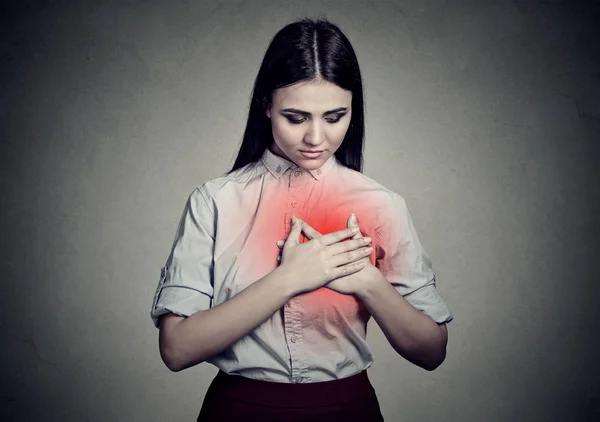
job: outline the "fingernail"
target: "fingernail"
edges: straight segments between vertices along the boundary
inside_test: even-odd
[[[284,245],[285,241],[284,240],[280,240],[276,242],[277,246],[279,246],[280,247]]]
[[[354,213],[353,212],[351,215],[351,220],[354,222],[358,221],[356,219],[356,217]]]

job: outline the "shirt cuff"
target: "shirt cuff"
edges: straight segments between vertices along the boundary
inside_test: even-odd
[[[203,292],[188,286],[181,285],[165,284],[167,268],[165,266],[161,272],[161,278],[154,297],[151,312],[150,312],[154,325],[158,328],[158,321],[159,317],[168,313],[173,313],[182,316],[187,317],[199,311],[211,308],[211,297]]]
[[[411,305],[429,316],[438,324],[447,323],[453,320],[452,314],[449,308],[437,290],[434,284],[429,284],[403,297],[411,304]]]

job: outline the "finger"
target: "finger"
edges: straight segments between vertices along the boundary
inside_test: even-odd
[[[336,255],[330,259],[330,263],[337,267],[347,264],[355,262],[359,262],[370,255],[373,250],[371,247],[363,248],[356,250]]]
[[[354,213],[352,213],[349,218],[347,222],[347,227],[350,228],[358,228],[360,231],[360,228],[359,228],[356,216]],[[362,237],[362,233],[359,231],[354,237],[353,235],[353,239],[358,239]]]
[[[313,228],[305,222],[302,222],[302,231],[306,236],[310,240],[322,237],[322,234]]]
[[[365,263],[350,263],[352,264],[345,265],[338,267],[333,271],[334,279],[340,278],[360,271],[361,270],[365,267]]]
[[[358,249],[366,246],[373,240],[369,237],[362,237],[358,239],[352,239],[346,242],[340,242],[329,246],[327,250],[329,251],[332,256]]]
[[[359,229],[355,227],[356,228],[349,228],[339,231],[323,235],[320,239],[323,245],[328,246],[346,239],[350,238],[359,233]]]
[[[299,238],[302,230],[302,226],[301,221],[294,216],[292,218],[292,227],[288,237],[288,241],[291,241],[293,245],[294,244],[296,245],[300,244],[300,240]],[[289,242],[286,242],[286,246],[287,244]]]

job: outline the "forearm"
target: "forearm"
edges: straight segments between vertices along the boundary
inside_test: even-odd
[[[380,327],[391,345],[399,354],[412,363],[430,371],[438,367],[445,360],[447,339],[446,332],[433,320],[428,316],[415,308],[403,298],[401,294],[381,274],[381,279],[369,284],[367,288],[357,294]]]
[[[178,371],[193,366],[213,357],[250,332],[284,306],[289,299],[294,296],[294,292],[282,282],[282,274],[278,269],[258,280],[229,300],[208,310],[195,313],[189,317],[178,320],[170,327],[161,328],[160,338],[161,352],[164,361],[171,370]]]

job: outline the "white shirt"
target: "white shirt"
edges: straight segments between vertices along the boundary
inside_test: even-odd
[[[430,259],[421,246],[404,199],[361,173],[343,166],[332,156],[320,169],[307,171],[267,150],[259,162],[248,165],[228,175],[205,182],[191,193],[182,216],[171,253],[163,269],[152,305],[151,316],[156,326],[158,316],[171,312],[185,317],[225,302],[276,268],[279,251],[276,242],[289,234],[293,214],[323,234],[344,229],[350,214],[355,212],[362,234],[372,237],[375,250],[370,258],[386,278],[409,303],[439,323],[449,322],[454,318],[435,286],[436,282]],[[288,383],[318,382],[348,377],[367,369],[373,362],[372,352],[366,341],[366,327],[370,316],[361,300],[353,295],[344,295],[324,287],[293,297],[282,309],[209,362],[225,372],[259,380]]]

